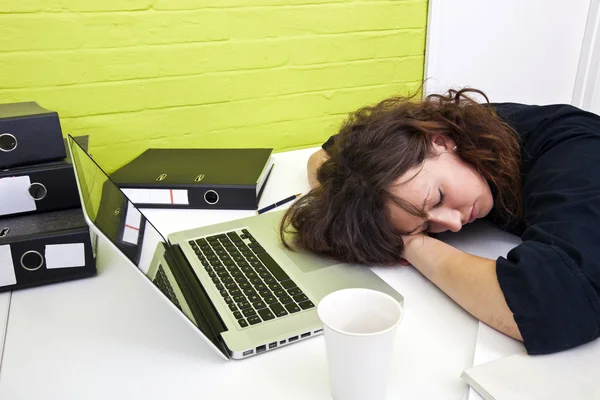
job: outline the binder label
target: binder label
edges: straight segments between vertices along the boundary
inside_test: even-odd
[[[135,204],[168,204],[189,205],[188,191],[184,189],[135,189],[127,188],[122,190],[128,198]]]
[[[45,245],[45,254],[46,268],[49,269],[83,267],[85,266],[85,250],[84,243],[70,243],[72,244],[49,245]]]
[[[18,177],[10,177],[0,178],[0,216],[32,211],[36,211],[36,205],[35,200],[29,195],[29,187],[31,186],[31,182],[29,176],[20,176]]]
[[[17,283],[16,278],[12,257],[10,245],[0,245],[0,287],[4,286],[13,285]]]

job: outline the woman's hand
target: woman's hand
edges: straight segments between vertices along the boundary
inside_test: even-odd
[[[423,239],[425,235],[423,234],[416,234],[412,235],[407,235],[401,236],[404,244],[404,250],[403,257],[400,262],[401,265],[411,265],[411,263],[408,259],[407,253],[410,254],[414,251],[414,248],[418,246]]]

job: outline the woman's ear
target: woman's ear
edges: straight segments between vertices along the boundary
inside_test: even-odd
[[[432,145],[434,150],[439,154],[446,152],[450,152],[454,151],[455,145],[454,141],[449,138],[445,135],[440,134],[438,135],[434,135],[431,140],[432,140]]]

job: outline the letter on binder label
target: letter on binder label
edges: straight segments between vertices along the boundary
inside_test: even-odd
[[[13,285],[17,283],[15,274],[10,245],[0,245],[0,287],[4,286]]]

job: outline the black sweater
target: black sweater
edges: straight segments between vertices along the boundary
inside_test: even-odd
[[[544,354],[563,350],[592,341],[600,335],[600,117],[569,105],[532,106],[512,103],[492,104],[499,116],[513,127],[521,138],[523,220],[511,226],[510,231],[520,236],[523,242],[504,257],[497,258],[496,269],[498,281],[519,328],[528,354]],[[494,209],[489,218],[501,227],[505,222],[495,217]],[[326,148],[334,143],[333,137],[322,147]]]

